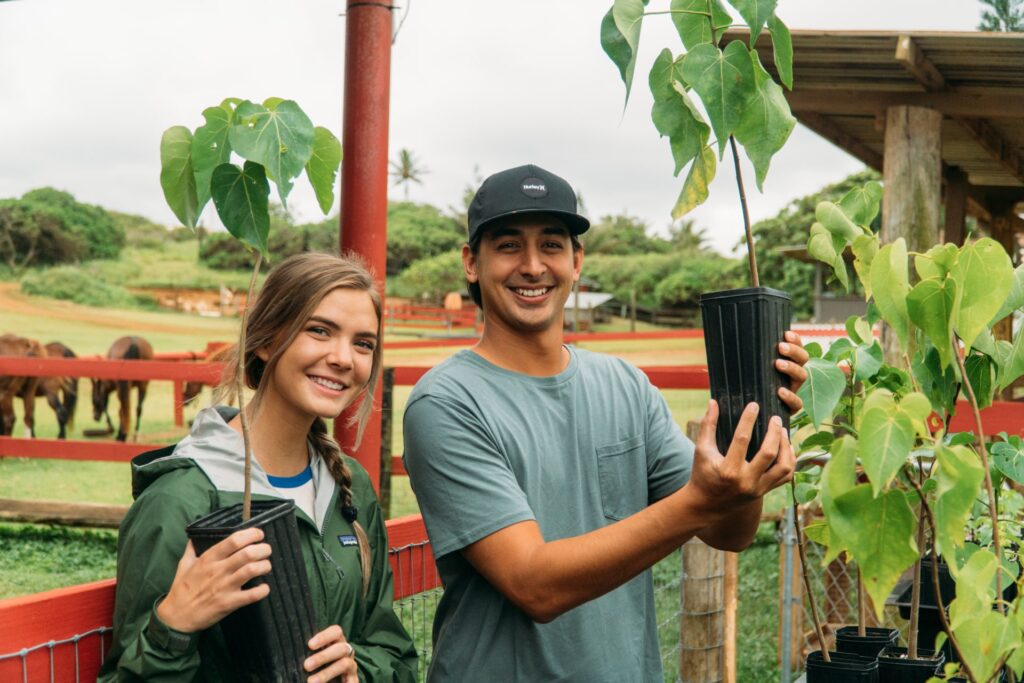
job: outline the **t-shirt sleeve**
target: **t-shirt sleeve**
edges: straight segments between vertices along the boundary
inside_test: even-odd
[[[476,414],[453,400],[427,395],[416,399],[407,407],[404,417],[404,460],[436,557],[459,550],[511,524],[536,518],[499,445]]]
[[[648,490],[649,502],[653,503],[681,488],[689,479],[692,467],[694,452],[694,443],[684,435],[676,422],[664,397],[644,375],[642,382],[647,408],[647,434],[646,438],[647,454]]]

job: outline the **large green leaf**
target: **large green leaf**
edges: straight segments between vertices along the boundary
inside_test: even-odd
[[[870,484],[862,484],[836,497],[832,517],[829,521],[830,528],[844,540],[850,553],[859,565],[865,585],[875,607],[877,617],[881,620],[886,599],[905,569],[917,559],[918,553],[914,538],[915,526],[914,515],[903,492],[899,490],[890,490],[877,497],[873,497]]]
[[[807,249],[810,256],[830,266],[835,276],[848,292],[849,288],[848,275],[842,253],[846,245],[845,240],[828,231],[821,223],[816,222],[810,227]]]
[[[989,609],[985,611],[972,611],[968,613],[970,617],[954,630],[961,653],[978,681],[995,681],[998,675],[997,667],[1004,654],[1020,651],[1021,639],[1021,630],[1012,617],[1007,617]]]
[[[750,48],[755,46],[761,30],[775,10],[778,0],[730,0],[730,4],[737,9],[742,17],[748,25],[750,30]]]
[[[214,169],[211,181],[211,195],[221,221],[231,234],[245,243],[257,249],[266,256],[269,228],[269,214],[268,201],[270,189],[263,166],[247,160],[242,169],[233,164],[222,164]]]
[[[880,345],[877,341],[872,339],[870,343],[860,344],[855,347],[855,367],[854,380],[861,381],[873,377],[881,368],[883,361],[883,353]]]
[[[914,258],[915,268],[920,279],[937,278],[942,279],[953,270],[959,257],[959,250],[954,244],[946,244],[936,245],[923,254],[916,254]]]
[[[1017,334],[1011,346],[1008,342],[1002,341],[996,342],[997,354],[996,360],[999,365],[998,383],[999,389],[1004,389],[1022,375],[1024,375],[1024,327]]]
[[[954,325],[968,352],[981,330],[987,327],[1002,306],[1013,286],[1014,276],[1010,260],[1004,249],[998,242],[986,237],[963,247],[953,271],[959,287],[959,304]]]
[[[949,277],[930,277],[914,286],[907,296],[906,305],[910,321],[922,329],[939,353],[941,362],[944,367],[952,362],[952,328],[957,292],[956,281]]]
[[[793,89],[793,72],[792,67],[793,53],[792,38],[788,28],[778,17],[774,12],[768,19],[767,26],[772,36],[773,52],[774,61],[782,83],[789,89]]]
[[[930,433],[927,423],[928,418],[931,416],[932,408],[930,401],[923,393],[917,392],[913,392],[903,397],[899,402],[898,409],[910,419],[920,437],[927,438]]]
[[[747,101],[734,133],[737,141],[742,144],[748,157],[754,166],[757,188],[763,191],[763,183],[768,171],[771,159],[784,145],[796,124],[796,120],[792,115],[782,89],[771,77],[761,64],[756,50],[751,50],[750,54],[755,86],[754,91]]]
[[[880,408],[873,408],[866,411],[861,419],[858,444],[859,453],[865,472],[870,479],[873,490],[876,496],[889,484],[905,463],[913,444],[916,431],[913,422],[906,414],[895,409],[895,404],[890,409]]]
[[[819,497],[827,525],[834,512],[834,501],[839,496],[854,488],[857,482],[856,466],[857,454],[856,439],[849,435],[844,435],[833,442],[829,448],[831,456],[821,475]],[[826,564],[847,549],[842,537],[838,534],[829,533],[825,560]]]
[[[1024,263],[1014,268],[1014,277],[1012,286],[1010,292],[1004,302],[998,313],[993,318],[992,323],[1001,320],[1014,311],[1024,307]]]
[[[994,375],[995,368],[991,358],[985,355],[970,354],[965,360],[965,368],[968,380],[978,403],[978,408],[983,409],[991,405],[995,388]]]
[[[850,221],[859,225],[869,226],[877,215],[880,208],[883,192],[881,184],[876,181],[870,181],[861,186],[855,187],[840,199],[838,204]]]
[[[675,164],[674,175],[678,176],[683,167],[697,156],[706,145],[710,129],[681,86],[681,66],[683,58],[673,59],[671,52],[666,48],[657,56],[649,76],[649,84],[654,100],[652,108],[652,119],[658,132],[669,139]]]
[[[196,129],[192,144],[193,168],[197,190],[198,204],[197,213],[201,213],[210,198],[210,183],[213,170],[218,165],[229,162],[231,154],[231,146],[228,138],[234,110],[228,105],[205,108],[203,116],[207,123]]]
[[[161,164],[160,181],[167,204],[182,224],[194,229],[198,216],[198,206],[195,180],[192,163],[192,133],[184,126],[173,126],[164,132],[161,140],[160,149]]]
[[[846,379],[844,374],[836,365],[829,361],[821,359],[810,359],[804,367],[808,374],[808,378],[797,392],[803,403],[804,408],[817,430],[822,423],[830,418],[846,386]]]
[[[897,240],[882,247],[872,261],[870,278],[872,295],[877,306],[885,321],[891,326],[903,350],[908,349],[909,319],[906,300],[909,292],[907,254],[905,242],[902,237]]]
[[[677,220],[694,208],[704,202],[708,196],[708,187],[716,172],[716,161],[714,150],[707,145],[693,161],[672,213],[673,219]]]
[[[295,101],[283,100],[272,110],[249,101],[241,102],[235,111],[235,124],[230,127],[229,140],[234,151],[247,160],[263,165],[267,176],[277,184],[279,196],[285,208],[287,196],[293,185],[293,179],[303,171],[312,154],[315,134],[313,124]]]
[[[683,64],[683,75],[686,83],[700,95],[716,136],[720,156],[729,138],[739,123],[746,103],[755,88],[753,71],[749,55],[740,41],[733,41],[723,51],[710,44],[699,45],[686,54]]]
[[[306,173],[313,188],[321,210],[325,215],[329,212],[334,200],[334,188],[338,170],[342,157],[342,150],[340,142],[328,129],[319,126],[315,128],[313,152],[306,166]]]
[[[643,0],[615,0],[612,7],[606,14],[601,25],[601,45],[605,52],[617,67],[626,89],[625,101],[628,103],[638,51],[644,8]]]
[[[672,20],[681,39],[687,51],[701,44],[717,44],[718,39],[724,31],[731,23],[731,16],[720,0],[672,0],[670,7],[672,14]],[[714,25],[714,34],[712,30],[712,21]]]
[[[965,526],[975,500],[979,495],[984,476],[984,471],[975,453],[964,446],[945,447],[940,445],[936,449],[938,471],[934,476],[937,482],[935,497],[933,504],[938,535],[935,541],[937,551],[942,555],[951,557],[955,549],[963,545],[965,540]]]
[[[1024,453],[1019,440],[1015,443],[1003,441],[994,443],[991,448],[993,466],[1006,477],[1024,486]]]
[[[944,419],[945,414],[953,414],[957,395],[957,373],[955,367],[942,365],[938,352],[933,346],[916,353],[912,362],[913,374],[921,386],[922,391],[928,398],[934,409]]]
[[[870,283],[870,271],[872,262],[879,249],[879,240],[877,236],[864,234],[854,239],[851,245],[851,249],[854,255],[854,268],[864,289],[866,299],[870,299],[872,295]]]
[[[815,217],[829,232],[851,243],[858,237],[865,234],[863,230],[853,223],[841,207],[829,201],[823,201],[816,206]]]

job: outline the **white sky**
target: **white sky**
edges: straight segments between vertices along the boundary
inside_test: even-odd
[[[0,3],[0,197],[13,197],[46,184],[69,191],[80,200],[174,224],[159,187],[159,139],[169,125],[200,126],[202,109],[230,96],[259,100],[273,95],[296,100],[317,124],[331,128],[340,138],[344,41],[344,3],[339,0],[174,0],[18,0]],[[599,48],[599,24],[611,0],[395,0],[407,16],[392,53],[390,158],[401,148],[410,148],[429,172],[409,198],[445,207],[458,204],[477,167],[481,176],[521,163],[536,163],[567,178],[581,192],[591,218],[622,211],[641,217],[663,232],[683,178],[675,178],[667,140],[660,140],[651,122],[647,74],[654,56],[665,46],[678,53],[683,49],[666,15],[646,18],[633,94],[623,116],[624,90],[615,67]],[[792,28],[974,30],[983,6],[976,0],[780,0],[778,14]],[[774,158],[763,196],[757,192],[749,164],[744,171],[753,220],[771,216],[791,200],[862,168],[860,163],[799,125],[785,148]],[[723,162],[707,203],[690,214],[721,251],[729,251],[743,234],[731,164]],[[302,177],[288,203],[299,221],[320,218],[310,189]],[[205,224],[217,223],[212,204],[203,215]],[[650,9],[665,9],[667,0],[652,0]],[[391,198],[402,199],[402,190],[394,187]]]

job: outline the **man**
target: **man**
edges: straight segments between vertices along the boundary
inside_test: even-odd
[[[757,406],[749,405],[727,455],[719,454],[715,444],[716,404],[710,401],[696,446],[682,435],[661,395],[638,369],[619,359],[563,345],[563,307],[580,273],[584,253],[577,239],[590,223],[577,213],[576,195],[565,180],[532,164],[494,174],[482,184],[469,209],[469,241],[463,248],[463,265],[472,295],[484,314],[481,342],[430,370],[413,389],[405,414],[405,462],[426,523],[445,591],[435,617],[430,681],[519,681],[662,681],[650,566],[696,535],[715,547],[737,551],[750,543],[757,528],[763,494],[790,479],[795,460],[780,420],[776,417],[755,459],[744,461]],[[778,365],[797,385],[805,379],[806,354],[793,334]],[[781,398],[795,411],[802,405],[794,393],[784,389]]]

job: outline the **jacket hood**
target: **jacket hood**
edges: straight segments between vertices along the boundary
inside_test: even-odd
[[[238,414],[238,409],[224,406],[212,406],[203,409],[198,413],[189,434],[176,445],[145,453],[132,460],[132,486],[134,499],[167,472],[187,467],[195,467],[201,470],[217,491],[239,493],[244,492],[244,437],[227,424]],[[335,488],[332,476],[323,459],[308,445],[311,469],[316,490],[314,507],[317,527],[321,525],[331,504]],[[258,460],[253,458],[251,476],[252,494],[281,499],[283,494],[272,486]]]

